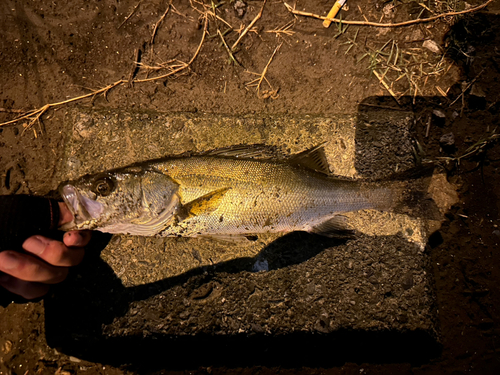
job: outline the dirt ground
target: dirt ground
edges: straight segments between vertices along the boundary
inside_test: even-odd
[[[324,28],[320,19],[292,15],[282,1],[267,0],[261,17],[233,50],[231,46],[260,11],[263,1],[226,1],[212,5],[209,1],[169,1],[109,0],[95,1],[3,0],[0,4],[0,121],[10,121],[22,112],[77,97],[118,82],[108,93],[77,102],[80,106],[237,114],[265,113],[330,115],[368,110],[414,110],[416,115],[414,134],[427,159],[438,160],[448,171],[450,180],[460,185],[460,203],[453,207],[441,229],[431,237],[428,248],[432,257],[443,353],[425,365],[353,363],[327,369],[267,368],[260,366],[257,358],[253,368],[190,368],[175,373],[306,374],[404,374],[457,373],[500,374],[500,279],[499,226],[500,152],[494,141],[500,105],[500,4],[496,0],[480,12],[395,28],[337,25]],[[60,116],[75,102],[48,109],[37,121],[25,120],[0,127],[0,194],[47,194],[60,183],[54,179],[54,164],[61,156],[63,141]],[[128,369],[81,361],[46,345],[44,329],[44,301],[5,303],[0,308],[0,374],[132,373]],[[461,1],[419,1],[349,0],[342,19],[387,23],[427,17],[471,6]],[[333,1],[319,0],[289,2],[299,10],[325,16]],[[265,70],[265,77],[258,91],[254,81]],[[453,133],[454,143],[446,145],[442,136]],[[169,77],[143,82],[138,81],[170,73]],[[132,86],[125,82],[133,77],[136,81]]]

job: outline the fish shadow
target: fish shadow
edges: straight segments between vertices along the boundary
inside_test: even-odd
[[[111,239],[112,235],[96,232],[86,250],[86,256],[80,265],[72,269],[65,283],[54,285],[49,296],[45,297],[46,324],[47,340],[51,346],[57,347],[67,352],[78,353],[82,358],[93,357],[94,347],[88,345],[88,339],[97,344],[103,339],[102,326],[110,323],[118,317],[125,315],[133,302],[145,300],[180,285],[185,285],[191,280],[191,288],[204,284],[210,283],[215,276],[221,273],[229,274],[250,273],[255,272],[255,263],[265,260],[266,271],[277,270],[307,261],[326,249],[346,242],[342,239],[333,239],[301,232],[295,232],[285,235],[270,243],[255,256],[238,258],[208,266],[196,267],[176,276],[138,286],[125,287],[110,266],[100,258],[100,254]],[[107,355],[92,360],[106,362]],[[175,237],[168,240],[176,241]],[[80,341],[83,345],[79,347]]]

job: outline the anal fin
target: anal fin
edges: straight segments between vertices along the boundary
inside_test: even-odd
[[[209,235],[202,235],[197,237],[199,237],[228,243],[244,245],[249,245],[255,242],[259,238],[256,236],[241,234],[211,234]]]
[[[349,225],[348,221],[346,217],[342,215],[335,215],[335,216],[313,227],[309,232],[331,238],[351,238],[355,236],[355,232]]]

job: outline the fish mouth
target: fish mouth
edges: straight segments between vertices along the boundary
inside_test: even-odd
[[[88,229],[86,228],[81,228],[82,224],[94,221],[99,218],[103,211],[103,205],[90,197],[83,194],[73,185],[67,184],[60,189],[61,195],[68,208],[74,216],[72,221],[61,226],[60,229],[64,230],[79,229]]]

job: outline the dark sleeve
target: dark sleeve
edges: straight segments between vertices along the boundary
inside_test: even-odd
[[[23,195],[0,196],[0,251],[10,249],[14,250],[20,248],[25,239],[32,235],[47,232],[51,230],[57,229],[60,215],[58,202],[52,199],[47,198]]]

